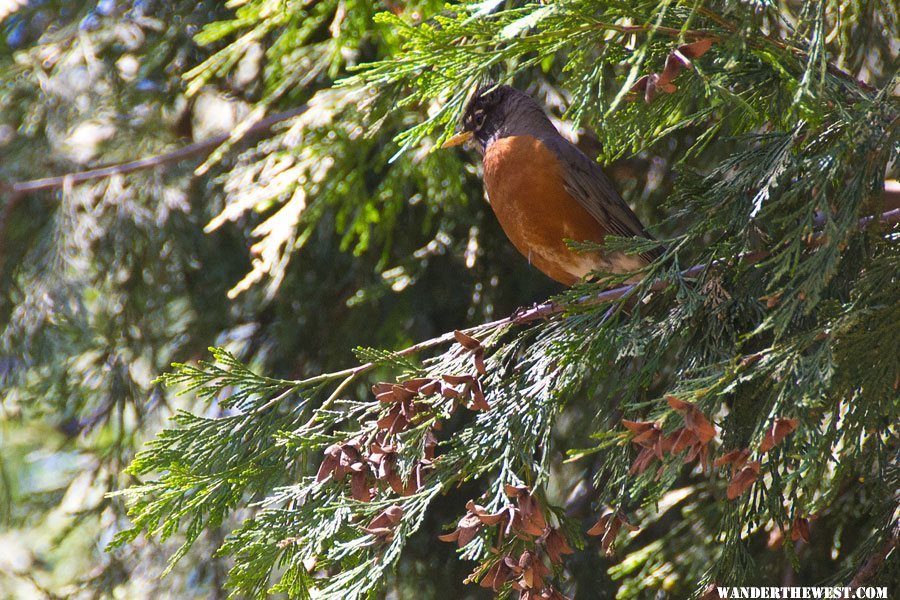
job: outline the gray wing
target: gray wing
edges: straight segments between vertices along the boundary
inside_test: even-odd
[[[577,200],[585,210],[612,234],[623,237],[641,237],[655,240],[646,230],[638,218],[615,189],[598,164],[590,159],[576,147],[560,136],[548,146],[561,158],[567,191]],[[650,263],[662,254],[661,247],[641,254]]]

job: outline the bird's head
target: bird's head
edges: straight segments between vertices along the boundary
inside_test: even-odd
[[[460,131],[444,143],[442,147],[446,148],[459,145],[473,139],[477,141],[482,152],[491,141],[511,130],[512,121],[524,110],[531,113],[536,110],[543,117],[542,111],[529,96],[507,85],[486,84],[477,88],[468,103],[463,114]]]

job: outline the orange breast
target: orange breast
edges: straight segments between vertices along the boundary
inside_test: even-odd
[[[502,228],[513,244],[534,266],[553,279],[567,285],[575,282],[592,270],[600,268],[603,261],[597,253],[579,254],[571,251],[565,244],[564,239],[601,243],[607,232],[565,189],[561,167],[555,155],[538,140],[530,136],[512,136],[497,140],[490,145],[484,157],[484,180],[490,203]]]

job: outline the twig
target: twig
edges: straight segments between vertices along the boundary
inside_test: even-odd
[[[616,31],[627,34],[649,32],[658,33],[672,37],[710,38],[716,41],[721,41],[723,37],[721,34],[707,30],[685,30],[657,25],[637,25],[627,26],[604,22],[594,22],[593,26],[601,29]],[[877,88],[859,79],[828,61],[825,66],[829,73],[848,82],[853,83],[868,92],[877,92]],[[768,35],[758,34],[759,39],[780,49],[799,57],[807,57],[808,53],[799,48],[788,45]],[[737,31],[737,27],[726,19],[707,9],[702,8],[697,11],[712,20],[732,34]]]
[[[231,140],[233,134],[222,134],[163,154],[106,166],[86,171],[22,182],[8,183],[0,180],[0,196],[6,196],[7,200],[0,211],[0,268],[2,268],[6,255],[4,243],[7,224],[17,206],[30,194],[39,191],[61,188],[88,181],[160,167],[170,163],[175,163],[196,156],[208,155],[222,144]],[[267,131],[276,124],[300,115],[308,109],[308,104],[269,116],[249,126],[234,142],[239,142]]]
[[[171,163],[178,162],[194,156],[210,154],[215,148],[231,139],[232,134],[222,134],[158,155],[81,172],[3,185],[3,190],[15,198],[38,191],[54,189],[83,182],[155,168]],[[245,132],[234,141],[240,141],[254,135],[267,131],[276,124],[300,115],[308,109],[308,104],[296,108],[269,116],[249,126]]]
[[[329,408],[333,403],[337,401],[343,390],[360,374],[374,366],[374,363],[367,363],[354,369],[350,369],[350,374],[346,376],[342,382],[338,385],[324,402],[319,406],[310,418],[299,430],[306,430],[314,424],[317,418],[319,411]],[[281,396],[269,402],[271,403],[280,400]],[[288,391],[296,390],[296,386]]]
[[[877,552],[871,556],[856,574],[848,587],[856,588],[876,574],[879,568],[891,551],[896,548],[900,534],[896,527],[888,539],[882,545]]]
[[[714,32],[702,30],[685,30],[657,25],[621,25],[605,22],[598,21],[592,23],[592,27],[606,30],[610,30],[628,34],[649,32],[658,33],[673,37],[679,37],[681,36],[692,37],[713,38],[717,40],[721,39],[721,35]]]
[[[491,328],[506,324],[517,325],[540,319],[566,310],[570,306],[551,302],[547,302],[513,315],[507,318],[477,326],[464,332],[476,332],[480,329]],[[640,282],[631,284],[607,290],[598,294],[580,298],[574,303],[578,305],[587,305],[604,303],[621,298],[632,291]],[[863,228],[876,220],[887,224],[900,222],[900,209],[896,209],[877,215],[872,215],[861,218],[858,223],[859,227]],[[771,255],[770,251],[756,251],[739,256],[742,263],[749,264],[755,264]],[[681,277],[695,277],[710,267],[720,263],[716,262],[709,265],[705,264],[696,265],[680,272]],[[649,289],[654,292],[663,289],[671,283],[667,278],[653,283]],[[822,238],[822,234],[818,233],[810,242],[814,243]]]

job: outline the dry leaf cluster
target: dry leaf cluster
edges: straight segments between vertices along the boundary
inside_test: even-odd
[[[508,582],[513,590],[518,591],[520,600],[565,600],[564,596],[550,585],[547,580],[552,574],[553,568],[561,565],[564,556],[574,552],[565,536],[557,529],[549,525],[545,509],[527,486],[506,485],[504,490],[511,503],[495,513],[490,513],[483,507],[470,500],[467,504],[467,514],[460,520],[456,529],[452,532],[438,537],[443,541],[454,542],[461,548],[473,540],[484,527],[497,527],[497,544],[490,550],[495,554],[500,554],[499,548],[512,537],[524,543],[525,548],[517,557],[510,551],[493,562],[480,565],[466,581],[480,580],[479,586],[499,592]]]
[[[688,402],[669,396],[667,400],[670,406],[682,415],[685,425],[668,434],[664,434],[660,423],[622,420],[622,424],[635,435],[631,441],[642,448],[628,472],[633,475],[643,473],[655,459],[662,461],[666,455],[675,456],[687,450],[683,463],[687,464],[699,459],[704,470],[708,468],[709,444],[716,436],[716,430],[696,406]],[[664,467],[661,466],[656,476],[661,476]]]
[[[349,493],[356,501],[371,502],[381,490],[387,490],[401,496],[408,496],[419,492],[424,486],[427,475],[434,467],[437,439],[435,431],[440,429],[442,424],[435,410],[435,403],[425,400],[436,396],[451,415],[459,405],[476,412],[490,410],[480,381],[476,375],[443,374],[437,377],[407,379],[396,383],[383,382],[373,385],[372,392],[384,408],[379,418],[362,430],[371,433],[330,445],[325,451],[316,476],[316,481],[322,483],[329,481],[343,482],[349,478]],[[420,455],[405,480],[401,475],[399,467],[399,447],[396,442],[396,436],[431,419],[425,431]],[[387,541],[392,538],[394,527],[400,522],[402,507],[394,505],[377,516],[363,530],[373,534],[380,541]],[[465,352],[471,353],[476,372],[484,374],[484,348],[477,339],[457,331],[456,338]]]
[[[681,45],[670,53],[667,58],[662,72],[642,76],[630,89],[630,99],[637,99],[639,93],[643,93],[644,101],[649,104],[658,92],[671,93],[677,90],[677,86],[672,82],[683,69],[693,69],[692,59],[698,58],[707,52],[712,46],[714,39],[706,38],[687,44]]]
[[[636,531],[640,528],[628,522],[623,514],[619,511],[607,511],[586,533],[592,536],[602,536],[601,541],[601,547],[604,553],[608,556],[612,555],[612,545],[621,529],[623,527],[632,532]]]
[[[717,430],[694,404],[669,395],[666,399],[669,405],[684,418],[684,426],[667,434],[663,433],[661,423],[652,421],[638,421],[622,420],[622,425],[634,435],[630,441],[641,448],[629,471],[631,475],[644,473],[655,460],[663,461],[666,455],[675,456],[687,450],[683,463],[688,464],[698,459],[705,472],[709,465],[709,443],[717,436]],[[750,461],[751,452],[749,448],[731,450],[718,458],[713,463],[714,467],[731,466],[732,476],[726,491],[729,500],[736,499],[751,488],[760,475],[761,465],[760,460]],[[782,442],[799,424],[798,419],[776,418],[760,444],[759,455],[764,454]],[[661,465],[657,472],[657,478],[661,477],[666,465]]]

